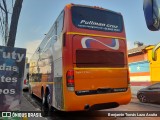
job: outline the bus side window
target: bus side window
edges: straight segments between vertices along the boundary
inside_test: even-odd
[[[64,11],[62,11],[58,18],[56,22],[57,26],[56,24],[57,28],[57,35],[59,36],[61,34],[63,27],[64,13]]]

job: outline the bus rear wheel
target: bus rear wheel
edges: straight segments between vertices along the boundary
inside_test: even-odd
[[[29,93],[30,97],[33,97],[33,93],[30,85],[29,88]]]
[[[48,116],[49,112],[49,106],[47,101],[47,97],[43,92],[42,97],[41,110],[43,116]]]

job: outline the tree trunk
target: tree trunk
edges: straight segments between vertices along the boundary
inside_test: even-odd
[[[11,21],[10,27],[9,36],[7,43],[7,46],[14,47],[16,36],[17,29],[18,23],[19,18],[22,6],[22,4],[23,0],[16,0],[14,5],[13,10]]]

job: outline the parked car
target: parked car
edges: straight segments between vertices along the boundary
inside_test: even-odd
[[[149,86],[145,88],[140,89],[137,93],[137,98],[138,98],[140,102],[146,103],[147,102],[156,102],[160,103],[160,82],[158,83],[156,83]]]
[[[23,90],[28,90],[29,86],[28,81],[27,79],[24,79],[23,84]]]
[[[23,83],[23,91],[30,89],[29,88],[29,75],[28,77],[29,73],[29,63],[26,63],[25,66],[24,74]]]

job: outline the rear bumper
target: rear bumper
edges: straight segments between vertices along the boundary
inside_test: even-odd
[[[125,92],[112,93],[102,94],[91,95],[77,96],[74,92],[70,93],[72,92],[69,93],[70,95],[65,96],[65,100],[64,105],[65,103],[64,107],[65,106],[64,110],[67,111],[74,111],[91,110],[89,109],[94,110],[96,110],[112,108],[117,107],[120,105],[124,105],[129,103],[131,99],[131,91],[129,87],[128,90]]]
[[[23,85],[23,90],[28,90],[29,89],[29,85]]]

